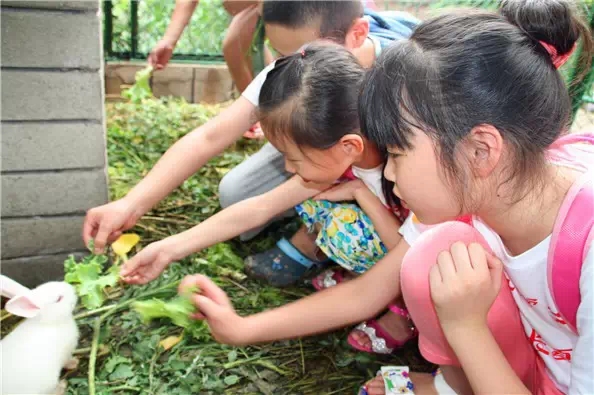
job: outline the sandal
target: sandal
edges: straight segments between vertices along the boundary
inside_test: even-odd
[[[345,277],[345,269],[339,268],[334,269],[329,269],[323,272],[315,277],[311,279],[312,286],[318,291],[332,287],[344,281]]]
[[[272,249],[246,258],[244,262],[246,273],[253,278],[257,278],[265,280],[270,284],[277,287],[281,287],[290,285],[300,280],[308,273],[312,270],[324,265],[331,261],[313,261],[304,255],[284,237]]]
[[[347,339],[348,343],[355,349],[363,352],[379,354],[391,354],[394,350],[402,347],[410,340],[416,337],[418,334],[417,330],[411,325],[410,329],[411,333],[409,337],[404,340],[398,340],[394,338],[374,319],[362,323],[355,327],[349,335]],[[354,338],[353,331],[360,331],[367,335],[371,341],[371,347],[367,346],[363,346]],[[403,316],[410,320],[410,318],[407,310],[391,304],[388,309],[398,315]]]
[[[264,138],[264,134],[261,128],[260,123],[256,123],[247,131],[243,134],[243,137],[249,139],[262,139]]]

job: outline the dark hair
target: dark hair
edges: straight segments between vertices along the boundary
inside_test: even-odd
[[[299,146],[306,146],[318,149],[327,149],[334,145],[347,133],[359,133],[359,122],[357,102],[364,71],[355,58],[348,50],[338,45],[327,42],[310,44],[301,51],[292,55],[277,60],[274,68],[269,72],[260,92],[259,101],[260,122],[268,138],[288,137]]]
[[[363,135],[380,147],[395,146],[402,150],[410,149],[414,127],[422,130],[435,140],[448,178],[455,181],[454,186],[463,189],[465,174],[455,161],[457,144],[466,137],[473,127],[486,124],[496,127],[513,152],[506,181],[515,180],[518,194],[523,194],[542,180],[545,149],[568,127],[571,115],[571,104],[567,89],[547,50],[539,41],[543,41],[554,47],[560,55],[569,53],[580,36],[583,41],[583,69],[587,71],[592,49],[592,38],[586,26],[575,15],[569,3],[562,0],[506,0],[501,3],[501,14],[482,12],[453,13],[440,16],[419,25],[408,40],[399,41],[383,52],[365,79],[359,104]],[[464,191],[459,191],[460,200],[464,199]]]
[[[319,27],[320,38],[331,39],[340,44],[344,43],[346,34],[352,25],[354,20],[363,16],[363,6],[361,0],[349,1],[344,0],[324,1],[320,0],[316,1],[291,0],[293,1],[264,0],[262,13],[264,22],[268,24],[277,24],[296,29],[308,26],[315,27]]]

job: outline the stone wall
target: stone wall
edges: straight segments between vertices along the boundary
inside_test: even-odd
[[[103,61],[99,1],[28,1],[18,0],[1,2],[1,110],[2,114],[1,233],[2,272],[30,286],[62,276],[62,263],[70,253],[85,253],[81,232],[85,211],[89,208],[106,202],[108,197],[106,170]]]

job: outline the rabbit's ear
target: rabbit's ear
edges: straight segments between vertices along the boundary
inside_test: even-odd
[[[5,306],[5,310],[14,315],[27,318],[35,317],[41,310],[42,304],[37,301],[32,292],[28,291],[27,293],[19,295],[8,301]]]
[[[30,290],[26,287],[4,275],[0,275],[0,291],[1,295],[8,298],[12,298],[20,294],[28,293]]]

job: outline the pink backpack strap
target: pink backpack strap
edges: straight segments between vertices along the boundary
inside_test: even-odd
[[[554,302],[561,317],[572,330],[577,334],[576,315],[581,300],[579,285],[582,266],[594,235],[594,172],[590,171],[573,184],[564,200],[556,220],[553,231],[548,256],[548,278],[549,286]]]
[[[356,180],[357,178],[354,174],[352,168],[352,166],[350,166],[344,173],[341,177],[341,179],[352,181],[350,180]]]

